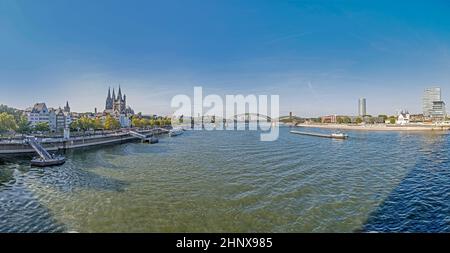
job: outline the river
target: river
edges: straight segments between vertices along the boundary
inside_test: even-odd
[[[450,139],[448,134],[426,133],[349,131],[349,140],[338,140],[290,134],[288,127],[280,127],[280,139],[274,142],[260,142],[258,131],[187,131],[176,137],[163,137],[157,145],[131,143],[70,151],[66,153],[67,161],[63,166],[47,168],[29,168],[29,157],[0,159],[0,232],[361,232],[379,231],[384,232],[450,232],[450,178],[449,153]],[[329,131],[317,129],[320,133]]]

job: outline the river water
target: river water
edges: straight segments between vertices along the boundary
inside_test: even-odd
[[[450,139],[448,134],[350,131],[348,140],[338,140],[290,134],[288,127],[280,127],[280,139],[274,142],[260,142],[257,131],[188,131],[178,137],[162,137],[157,145],[131,143],[66,152],[67,162],[63,166],[48,168],[29,168],[29,158],[0,159],[0,232],[253,232],[348,232],[371,231],[450,232],[450,178],[449,153]]]

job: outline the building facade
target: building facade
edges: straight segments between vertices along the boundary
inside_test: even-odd
[[[441,88],[439,87],[434,87],[430,88],[426,88],[424,91],[423,98],[423,115],[426,117],[431,117],[433,106],[433,102],[438,101],[442,101],[441,96]]]
[[[113,92],[111,96],[110,88],[108,89],[108,93],[105,104],[105,112],[109,113],[124,114],[134,114],[129,106],[128,108],[126,102],[126,97],[125,93],[122,97],[122,93],[120,85],[117,96],[116,98],[115,90],[113,88]]]
[[[336,123],[337,121],[337,116],[335,115],[328,115],[326,116],[322,116],[321,118],[321,122],[324,123]]]
[[[398,116],[397,121],[396,123],[400,125],[406,125],[410,123],[410,115],[408,111],[404,111],[400,112]]]
[[[122,127],[130,127],[131,123],[130,116],[134,115],[134,111],[127,105],[126,94],[122,95],[121,87],[119,86],[117,97],[114,88],[111,96],[110,87],[108,90],[108,94],[106,99],[105,106],[104,115],[110,115],[117,119]]]
[[[367,116],[366,100],[365,98],[361,98],[359,99],[358,108],[358,115],[361,117],[365,116],[366,114]]]
[[[41,123],[49,123],[49,111],[45,103],[36,103],[32,108],[28,110],[27,115],[28,121],[30,122],[31,126],[36,126],[36,124]]]
[[[445,101],[433,101],[432,107],[430,112],[430,116],[432,120],[432,121],[437,122],[445,121],[446,115]]]
[[[70,112],[67,112],[68,108],[68,104],[67,102],[65,110],[58,108],[60,109],[47,108],[46,103],[37,103],[31,109],[27,111],[27,116],[28,120],[33,127],[40,123],[48,123],[50,130],[54,132],[58,131],[62,131],[70,126],[71,122],[72,122]]]

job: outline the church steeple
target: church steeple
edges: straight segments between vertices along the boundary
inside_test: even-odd
[[[116,99],[121,100],[122,100],[122,97],[121,88],[119,84],[118,98]]]
[[[70,112],[70,107],[68,101],[66,101],[66,106],[64,108],[64,112],[70,113],[68,112]]]
[[[110,87],[108,89],[108,93],[105,106],[105,110],[112,110],[113,108],[113,100],[111,96]]]
[[[126,99],[127,99],[126,95],[122,93],[121,86],[119,85],[117,96],[116,95],[115,89],[113,86],[112,97],[111,94],[110,86],[108,90],[108,95],[106,101],[105,111],[109,112],[107,113],[125,114],[129,113],[127,110]],[[129,111],[132,112],[132,110]]]

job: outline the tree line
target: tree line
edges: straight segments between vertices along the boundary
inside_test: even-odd
[[[48,122],[40,122],[32,126],[27,117],[23,112],[5,105],[0,105],[0,134],[7,132],[13,132],[23,134],[34,132],[50,132],[50,127]],[[109,115],[107,115],[104,120],[97,118],[92,118],[85,116],[83,116],[78,119],[73,121],[70,125],[70,129],[73,131],[105,130],[116,130],[121,128],[120,122],[115,118]],[[132,127],[143,128],[166,126],[171,125],[171,119],[167,117],[161,117],[149,119],[143,118],[136,115],[131,118]]]

